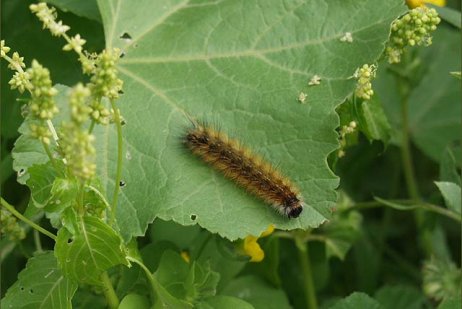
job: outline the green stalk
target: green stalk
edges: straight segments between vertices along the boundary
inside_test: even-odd
[[[57,164],[55,159],[54,159],[52,154],[47,144],[43,142],[42,143],[43,147],[49,158],[53,166],[57,172],[59,172],[59,168]]]
[[[409,127],[408,110],[408,95],[406,94],[402,101],[401,107],[402,121],[402,140],[401,151],[402,161],[408,194],[411,199],[418,201],[420,200],[420,196],[415,177],[413,162],[411,154]]]
[[[0,198],[0,202],[3,207],[5,207],[5,208],[19,219],[31,226],[33,228],[40,232],[56,241],[56,236],[48,231],[44,229],[27,218],[17,211],[13,206],[8,203],[2,198]]]
[[[312,275],[311,265],[309,257],[309,249],[308,242],[304,242],[300,237],[296,237],[295,241],[298,253],[299,260],[303,275],[304,283],[304,294],[305,296],[307,309],[316,309],[318,308],[316,295]]]
[[[132,257],[128,256],[127,259],[128,260],[137,264],[143,269],[149,282],[150,282],[151,288],[151,298],[153,304],[155,302],[155,298],[157,294],[156,291],[157,283],[154,278],[153,275],[147,267],[140,261]]]
[[[108,275],[106,271],[101,275],[101,279],[104,286],[104,288],[103,292],[108,303],[108,307],[112,309],[117,309],[119,306],[119,300],[113,288],[112,284]]]
[[[119,184],[121,179],[122,167],[123,153],[122,155],[123,150],[122,129],[120,118],[119,110],[115,104],[114,100],[111,100],[111,105],[114,112],[115,121],[117,132],[117,162],[114,193],[113,195],[112,204],[111,218],[110,222],[112,225],[115,221],[117,204],[118,202],[118,195],[120,188]]]

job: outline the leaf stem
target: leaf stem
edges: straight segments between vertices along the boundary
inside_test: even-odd
[[[295,243],[297,248],[300,265],[302,269],[303,277],[304,281],[305,297],[306,301],[307,309],[316,309],[318,308],[316,295],[312,275],[311,265],[309,257],[309,248],[308,243],[302,239],[307,237],[301,234],[299,238],[298,234],[295,238]]]
[[[115,185],[113,197],[112,202],[112,207],[110,223],[113,224],[115,220],[116,215],[116,211],[118,199],[118,195],[120,188],[119,184],[121,179],[123,154],[122,155],[123,148],[122,150],[123,145],[122,134],[122,126],[121,126],[119,110],[116,105],[114,100],[111,100],[111,106],[113,110],[115,119],[115,123],[117,131],[117,165],[116,170]]]
[[[456,220],[454,221],[462,222],[462,219],[459,214],[450,210],[437,205],[421,202],[417,202],[413,200],[408,199],[402,200],[386,200],[376,197],[377,201],[373,201],[363,202],[357,203],[350,207],[340,210],[344,212],[355,210],[374,208],[385,206],[390,207],[394,209],[407,211],[416,209],[420,208],[420,209],[436,213],[447,217]],[[404,207],[397,207],[392,204],[402,204]]]
[[[119,300],[113,288],[112,284],[108,275],[106,271],[101,275],[101,279],[104,286],[103,292],[108,303],[108,307],[112,309],[114,309],[118,308],[119,304]]]
[[[153,304],[155,301],[155,296],[158,294],[156,293],[157,281],[156,283],[153,275],[147,267],[140,261],[132,257],[128,256],[127,255],[127,260],[128,260],[137,264],[143,269],[150,283],[151,287],[151,299]]]
[[[42,143],[43,147],[49,158],[53,166],[57,172],[59,172],[59,168],[47,144],[43,142]]]
[[[17,211],[13,206],[8,203],[2,198],[0,198],[0,202],[3,207],[5,207],[5,208],[19,219],[26,223],[38,231],[42,233],[56,241],[56,236],[50,232],[41,227],[30,220]]]

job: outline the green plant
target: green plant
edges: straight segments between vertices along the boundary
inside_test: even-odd
[[[29,34],[12,32],[1,41],[2,77],[14,74],[8,83],[2,78],[2,117],[7,114],[10,121],[2,122],[2,141],[16,141],[2,144],[2,187],[2,241],[2,269],[11,266],[12,273],[3,272],[2,306],[8,307],[213,308],[344,308],[396,307],[396,299],[402,308],[456,305],[461,279],[457,241],[461,222],[460,189],[460,107],[460,90],[451,72],[460,70],[459,30],[443,24],[434,9],[419,7],[408,12],[401,1],[233,1],[204,2],[154,1],[139,3],[126,0],[73,2],[56,0],[48,2],[69,13],[59,21],[56,10],[43,3],[29,5],[31,10],[54,37],[47,50],[60,41],[61,56],[40,58],[40,50],[24,51],[38,60],[30,60],[12,44]],[[180,141],[191,119],[211,122],[273,162],[299,186],[307,205],[298,219],[288,220],[239,188],[186,151]],[[9,14],[25,11],[24,5],[6,1],[4,5]],[[21,96],[13,103],[9,88],[18,90]],[[28,258],[24,270],[14,256]],[[83,33],[65,20],[75,18]],[[23,194],[16,181],[31,191]],[[14,133],[20,122],[19,137]],[[34,19],[28,23],[39,28]]]

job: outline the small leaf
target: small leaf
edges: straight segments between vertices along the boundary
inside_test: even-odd
[[[149,300],[144,296],[138,294],[132,293],[131,294],[127,294],[122,300],[119,305],[118,309],[135,309],[133,308],[140,309],[149,309],[150,307]]]
[[[218,296],[211,297],[205,300],[198,304],[195,308],[200,309],[214,309],[218,308],[223,309],[237,309],[235,308],[244,309],[251,309],[255,308],[252,305],[245,301],[235,297],[225,296],[220,295]]]
[[[383,287],[375,293],[375,298],[381,305],[383,309],[420,309],[425,307],[426,298],[419,289],[412,286],[402,285],[397,285],[395,286],[385,286]]]
[[[166,250],[162,256],[157,271],[155,272],[155,276],[159,283],[160,284],[165,287],[172,296],[179,299],[185,299],[186,295],[186,291],[184,285],[189,272],[189,266],[182,258],[179,254],[171,250]]]
[[[377,96],[373,96],[371,100],[362,102],[361,105],[360,113],[362,121],[360,123],[360,127],[362,131],[367,136],[369,140],[379,140],[387,144],[390,138],[391,127],[386,116],[384,111],[382,105]]]
[[[352,211],[348,211],[334,216],[334,218],[323,226],[321,231],[326,238],[326,253],[328,257],[337,257],[342,260],[344,259],[346,254],[354,243],[359,237],[361,234],[362,215],[358,212]]]
[[[84,217],[79,219],[78,230],[74,236],[65,228],[60,229],[56,242],[55,249],[55,254],[58,260],[59,265],[65,275],[79,282],[95,285],[102,285],[100,278],[102,273],[111,267],[119,264],[128,265],[122,246],[122,241],[118,234],[109,226],[100,219],[93,217]]]
[[[269,285],[264,281],[254,276],[244,276],[232,280],[224,289],[221,294],[237,297],[248,302],[256,309],[288,309],[292,308],[283,290],[275,288]]]
[[[461,190],[460,186],[454,183],[448,182],[435,182],[435,183],[439,189],[443,196],[447,207],[452,210],[460,214],[461,212]]]
[[[379,303],[375,300],[366,294],[361,292],[354,292],[349,296],[339,301],[329,308],[332,309],[380,309],[381,307]]]
[[[72,308],[71,300],[78,286],[77,283],[63,276],[60,269],[58,268],[56,259],[51,251],[49,251],[33,257],[29,259],[25,269],[20,272],[18,276],[18,280],[9,288],[5,296],[1,301],[1,308],[47,308],[51,309]]]
[[[448,297],[443,300],[437,308],[438,309],[458,309],[462,308],[462,299],[460,295],[457,297]]]
[[[188,275],[185,282],[186,295],[186,299],[191,302],[195,303],[202,299],[215,295],[217,286],[220,279],[220,275],[216,272],[212,271],[208,262],[203,268],[198,262],[193,262]]]
[[[31,198],[35,207],[40,208],[46,207],[52,198],[52,194],[51,191],[56,177],[63,177],[64,164],[57,162],[56,166],[59,166],[60,170],[58,172],[50,162],[39,165],[35,165],[29,168],[29,174],[30,176],[26,183],[31,191]]]
[[[67,178],[55,178],[50,193],[51,194],[49,204],[45,207],[45,211],[50,212],[60,212],[75,203],[76,198],[78,193],[79,185],[76,180],[72,180]]]
[[[444,152],[440,161],[440,167],[439,180],[442,181],[452,182],[461,185],[461,177],[459,172],[461,165],[461,157],[462,159],[461,147],[457,147],[453,146],[454,147],[447,147]]]

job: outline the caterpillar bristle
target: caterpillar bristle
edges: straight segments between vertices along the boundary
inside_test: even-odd
[[[298,218],[303,209],[303,202],[298,189],[289,179],[284,176],[275,168],[261,157],[253,153],[238,141],[230,138],[225,134],[199,123],[194,121],[192,128],[188,129],[184,139],[184,144],[196,155],[216,169],[224,174],[224,176],[232,180],[252,194],[260,198],[270,205],[283,215],[289,218]]]

